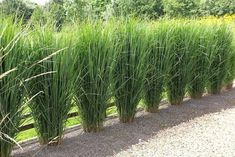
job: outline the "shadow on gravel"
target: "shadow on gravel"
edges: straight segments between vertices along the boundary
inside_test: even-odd
[[[222,93],[221,95],[206,96],[201,99],[197,100],[191,100],[191,99],[184,101],[183,105],[179,106],[171,106],[167,104],[161,106],[159,112],[155,114],[150,114],[143,111],[138,112],[137,116],[134,123],[130,124],[123,124],[119,123],[118,118],[110,119],[105,123],[105,128],[102,132],[93,134],[83,133],[81,129],[78,127],[74,129],[70,132],[66,134],[63,144],[61,146],[44,148],[39,146],[38,143],[28,144],[23,147],[23,151],[19,149],[14,151],[13,155],[17,157],[29,157],[31,156],[40,157],[102,157],[111,156],[129,148],[131,146],[150,139],[160,131],[180,124],[188,121],[195,118],[200,117],[206,114],[210,114],[235,107],[235,88],[231,91]]]

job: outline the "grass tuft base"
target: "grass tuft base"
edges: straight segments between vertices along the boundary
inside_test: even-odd
[[[154,105],[152,106],[148,106],[145,108],[146,112],[153,113],[157,113],[159,110],[159,106],[158,105]]]
[[[170,104],[176,106],[182,105],[183,100],[174,100],[176,101],[171,101]]]
[[[48,140],[42,139],[39,140],[40,145],[54,146],[57,146],[62,144],[62,138],[60,137],[58,137],[52,140]]]
[[[120,122],[125,123],[130,123],[134,122],[134,116],[130,117],[122,117],[118,118],[120,119]]]
[[[203,95],[204,94],[200,93],[198,94],[191,94],[190,97],[192,99],[201,99]]]
[[[227,90],[231,90],[233,87],[233,83],[230,83],[226,85],[225,88]]]
[[[84,126],[83,128],[84,132],[89,133],[96,133],[102,131],[104,129],[102,125],[98,126]]]
[[[208,93],[210,94],[215,95],[217,95],[221,93],[221,89],[217,89],[219,90],[212,90]]]

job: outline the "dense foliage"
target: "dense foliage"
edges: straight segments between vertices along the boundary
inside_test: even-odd
[[[18,0],[3,0],[0,4],[1,13],[8,15],[13,15],[17,17],[18,18],[23,18],[25,21],[30,19],[30,18],[33,13],[34,9],[34,5],[31,3],[25,3],[24,1]]]
[[[171,17],[185,17],[196,16],[198,12],[198,6],[199,8],[198,1],[200,0],[163,0],[164,2],[164,10],[166,14],[167,15]]]

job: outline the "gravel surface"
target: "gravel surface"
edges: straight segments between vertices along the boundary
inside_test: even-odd
[[[80,127],[77,127],[67,131],[64,141],[59,147],[40,147],[36,142],[26,143],[23,144],[23,150],[16,148],[13,152],[13,156],[18,157],[81,157],[103,157],[107,156],[128,157],[153,157],[151,156],[161,157],[235,157],[235,88],[231,91],[222,93],[221,95],[206,96],[198,100],[187,100],[180,106],[171,106],[168,104],[162,105],[159,112],[155,114],[150,114],[143,111],[138,112],[135,122],[131,124],[123,124],[119,123],[118,118],[108,119],[105,124],[105,130],[99,133],[92,134],[84,133]]]

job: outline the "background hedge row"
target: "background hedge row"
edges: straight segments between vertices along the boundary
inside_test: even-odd
[[[164,17],[188,17],[215,16],[219,16],[230,15],[235,14],[235,0],[47,0],[46,3],[39,5],[41,1],[37,1],[39,4],[33,2],[29,0],[2,0],[0,3],[0,9],[2,14],[9,15],[14,15],[20,18],[23,18],[25,22],[30,22],[44,24],[49,21],[53,21],[56,27],[60,29],[61,25],[65,25],[69,22],[73,22],[78,20],[95,19],[101,19],[105,20],[109,19],[113,17],[136,17],[144,19],[156,19]]]

